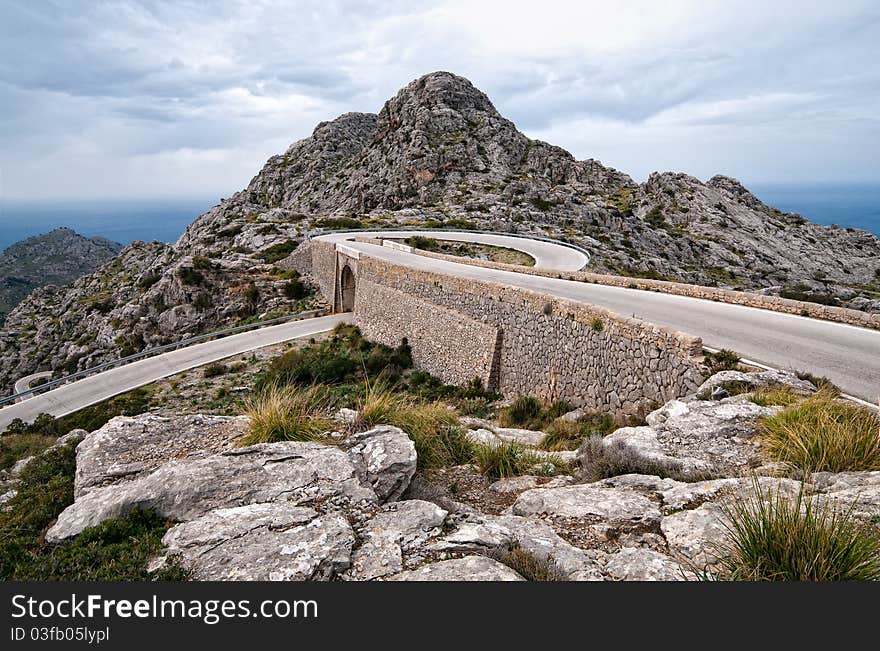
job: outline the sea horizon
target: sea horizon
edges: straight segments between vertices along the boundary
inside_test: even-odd
[[[26,238],[46,233],[56,228],[67,227],[86,237],[103,237],[125,245],[135,240],[175,242],[193,220],[220,202],[218,198],[138,199],[50,200],[0,200],[0,250]],[[810,221],[820,224],[864,229],[880,236],[880,184],[854,183],[753,183],[747,186],[762,202],[786,212],[797,212]]]

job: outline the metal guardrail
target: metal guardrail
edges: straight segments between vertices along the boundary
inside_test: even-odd
[[[563,246],[578,251],[586,256],[588,262],[580,269],[585,269],[588,265],[591,258],[591,252],[587,249],[574,243],[564,240],[556,239],[544,236],[524,233],[504,232],[475,229],[447,228],[434,228],[400,226],[396,227],[387,227],[332,229],[320,229],[310,232],[306,235],[307,239],[335,233],[360,232],[405,231],[432,233],[444,232],[453,233],[471,233],[512,237],[516,238],[538,240]]]
[[[326,314],[328,310],[320,309],[313,309],[294,314],[237,326],[190,337],[179,341],[150,348],[128,356],[106,362],[36,386],[15,394],[0,399],[0,406],[13,402],[22,397],[46,390],[62,384],[118,366],[195,343],[242,332],[265,326],[296,320],[300,320]]]

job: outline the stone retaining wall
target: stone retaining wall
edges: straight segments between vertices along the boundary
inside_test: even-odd
[[[393,347],[399,345],[404,337],[408,339],[416,367],[426,370],[447,383],[462,385],[477,377],[487,386],[492,382],[490,376],[499,328],[471,318],[461,312],[436,305],[405,292],[374,282],[362,276],[358,280],[355,303],[355,322],[368,339]]]
[[[614,286],[653,291],[740,305],[750,307],[799,315],[874,329],[880,329],[880,315],[842,307],[827,306],[815,303],[753,293],[670,281],[636,278],[588,272],[555,272],[535,269],[531,267],[460,257],[412,248],[412,253],[428,257],[500,270]]]
[[[490,282],[465,279],[415,269],[362,255],[359,264],[355,320],[367,332],[409,337],[421,368],[442,377],[451,368],[470,368],[476,354],[468,341],[477,321],[485,325],[477,351],[485,351],[493,329],[497,332],[493,369],[485,369],[498,389],[509,395],[534,395],[551,400],[563,398],[579,406],[605,410],[635,410],[647,401],[661,403],[693,391],[702,381],[702,340],[589,305],[544,296],[539,293]],[[466,322],[465,332],[448,327],[448,323]],[[416,350],[430,341],[430,353]]]

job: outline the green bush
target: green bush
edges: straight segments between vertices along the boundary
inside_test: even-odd
[[[410,246],[417,249],[431,251],[441,251],[440,243],[434,238],[417,235],[406,238],[405,243]]]
[[[726,349],[722,349],[713,353],[708,351],[704,353],[705,362],[709,369],[710,375],[727,370],[733,370],[737,369],[741,358],[736,352]]]
[[[270,264],[277,262],[289,256],[298,246],[298,242],[290,239],[269,247],[260,252],[259,255],[264,262]]]
[[[594,435],[587,438],[579,449],[579,456],[581,463],[580,477],[587,481],[596,481],[621,475],[630,474],[654,475],[664,478],[669,478],[677,481],[694,482],[714,478],[707,473],[693,472],[685,470],[680,462],[672,460],[660,460],[646,457],[620,441],[615,441],[608,445],[604,443],[602,436]]]
[[[302,348],[289,351],[275,358],[258,382],[258,388],[272,384],[338,384],[360,382],[366,377],[383,377],[387,380],[396,380],[402,370],[412,367],[411,349],[405,339],[396,349],[366,341],[356,327],[341,325],[336,327],[332,337],[318,344],[311,344]]]
[[[86,530],[75,539],[54,545],[46,543],[43,538],[45,531],[73,500],[73,480],[75,469],[75,444],[69,444],[43,453],[29,464],[22,473],[18,494],[9,501],[0,513],[0,579],[8,581],[37,581],[54,580],[77,581],[106,581],[181,580],[187,575],[172,563],[161,573],[150,575],[145,570],[147,562],[161,551],[161,539],[170,524],[148,513],[137,512],[121,519],[108,521]]]
[[[38,454],[56,442],[56,436],[36,433],[23,433],[21,434],[8,434],[0,437],[0,469],[8,469],[21,459]]]
[[[535,466],[544,462],[544,458],[534,453],[518,443],[505,441],[497,445],[474,445],[474,459],[481,472],[485,475],[494,479],[511,477],[526,474]]]
[[[297,300],[305,297],[310,293],[300,279],[290,279],[284,286],[283,292],[286,298],[293,300]]]
[[[540,427],[543,421],[543,407],[541,403],[537,398],[530,396],[522,396],[514,400],[510,406],[503,409],[499,415],[499,422],[505,427],[518,427],[525,428]]]
[[[786,497],[781,491],[764,493],[756,480],[751,499],[736,501],[724,506],[725,523],[727,535],[719,550],[721,577],[735,580],[784,581],[833,581],[880,580],[880,537],[877,530],[854,517],[852,507],[844,510],[828,501],[818,502],[800,492],[794,499]]]
[[[139,280],[138,285],[139,289],[147,289],[151,287],[155,284],[161,279],[161,275],[157,273],[153,274],[148,274],[144,276]]]
[[[182,267],[178,269],[178,276],[183,284],[196,286],[202,284],[204,280],[203,274],[191,267]]]
[[[205,256],[199,255],[195,255],[192,259],[193,268],[197,270],[211,270],[217,268],[217,265],[209,258]]]
[[[327,391],[322,387],[301,388],[290,386],[270,386],[245,401],[245,412],[250,418],[248,434],[241,440],[243,446],[283,441],[311,441],[320,440],[324,434],[333,428],[333,423],[327,416],[330,402]]]
[[[217,362],[214,362],[205,367],[203,371],[203,377],[207,378],[211,378],[220,376],[225,374],[229,371],[229,367],[225,364]]]

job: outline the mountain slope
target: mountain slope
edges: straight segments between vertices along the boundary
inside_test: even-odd
[[[134,243],[101,269],[66,288],[37,291],[10,314],[0,334],[0,384],[9,385],[15,378],[39,368],[74,370],[144,347],[271,312],[289,312],[305,306],[275,265],[316,228],[446,223],[506,231],[531,232],[576,241],[592,250],[595,270],[800,295],[880,310],[880,240],[865,231],[819,226],[763,204],[734,179],[718,175],[706,183],[684,174],[654,173],[644,185],[594,160],[579,161],[559,147],[527,138],[495,110],[488,97],[463,78],[438,71],[409,83],[376,114],[349,113],[318,125],[312,134],[269,160],[247,187],[196,219],[174,245]]]
[[[48,233],[16,242],[0,253],[0,325],[9,312],[35,288],[46,285],[65,285],[85,274],[93,272],[96,268],[114,256],[122,249],[122,245],[100,237],[86,238],[67,228],[58,228]]]

